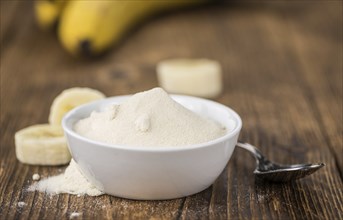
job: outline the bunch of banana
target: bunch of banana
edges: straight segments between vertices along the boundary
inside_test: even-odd
[[[51,29],[56,26],[60,16],[67,2],[66,0],[36,0],[34,4],[34,8],[37,22],[38,22],[39,27],[43,29],[43,30],[47,30]]]
[[[72,88],[64,91],[54,99],[53,103],[50,110],[49,120],[49,124],[42,124],[30,126],[19,131],[15,135],[16,158],[23,163],[35,165],[60,165],[69,163],[71,156],[68,149],[66,140],[63,133],[63,129],[61,127],[61,122],[64,115],[73,108],[82,104],[95,100],[104,98],[106,96],[99,91],[87,88]]]
[[[38,22],[42,28],[47,29],[52,26],[59,20],[58,31],[59,38],[66,50],[75,55],[93,56],[101,53],[119,42],[125,33],[143,19],[162,11],[203,3],[206,0],[141,0],[137,1],[127,0],[89,0],[85,1],[79,0],[36,0],[36,15]]]

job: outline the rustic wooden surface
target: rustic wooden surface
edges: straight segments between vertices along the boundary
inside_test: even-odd
[[[44,33],[36,27],[32,11],[32,1],[1,1],[1,92],[0,219],[68,219],[73,211],[82,213],[78,218],[89,219],[99,218],[186,219],[204,218],[224,219],[343,219],[343,206],[342,85],[342,1],[310,1],[233,3],[222,6],[214,6],[171,14],[151,21],[127,37],[123,44],[100,59],[89,61],[74,59],[64,51],[53,33]],[[218,60],[223,64],[225,92],[215,100],[235,109],[241,116],[244,123],[240,139],[256,145],[271,159],[282,163],[325,162],[327,166],[313,175],[299,181],[286,184],[264,183],[254,179],[254,160],[246,151],[236,149],[226,169],[212,186],[201,193],[185,198],[167,201],[134,201],[105,195],[98,197],[63,195],[50,196],[44,193],[24,191],[32,182],[32,174],[38,173],[45,177],[61,173],[64,167],[50,167],[30,166],[19,163],[15,157],[13,136],[16,131],[29,125],[47,122],[51,101],[64,89],[76,86],[85,86],[98,89],[110,96],[139,92],[157,86],[155,67],[157,61],[173,57],[205,57]],[[23,208],[16,205],[21,201],[27,203]]]

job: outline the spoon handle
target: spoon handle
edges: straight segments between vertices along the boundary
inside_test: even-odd
[[[256,160],[257,165],[261,165],[259,164],[265,162],[269,163],[269,162],[257,148],[252,145],[248,143],[245,143],[239,142],[235,145],[249,151],[250,152],[252,153]]]

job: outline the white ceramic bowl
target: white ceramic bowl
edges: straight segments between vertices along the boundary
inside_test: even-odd
[[[79,135],[73,129],[74,124],[79,120],[89,116],[92,111],[100,111],[110,104],[119,104],[131,96],[121,96],[109,98],[84,105],[76,108],[69,112],[63,119],[62,123],[72,156],[79,166],[82,172],[94,185],[108,194],[131,199],[146,200],[172,199],[186,196],[200,192],[210,186],[217,178],[224,169],[228,162],[234,150],[242,124],[239,115],[229,108],[221,104],[208,100],[188,96],[172,95],[173,99],[192,111],[216,121],[227,127],[231,127],[232,131],[217,139],[205,143],[187,146],[167,147],[149,147],[112,145],[92,140]]]

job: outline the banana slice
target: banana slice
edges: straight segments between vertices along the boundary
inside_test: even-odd
[[[191,95],[203,97],[208,98],[213,98],[217,96],[221,93],[222,89],[222,73],[220,64],[217,61],[205,59],[173,59],[160,62],[157,66],[157,75],[160,86],[169,92],[174,93],[178,93]]]
[[[104,94],[99,91],[93,89],[87,88],[81,88],[75,87],[77,88],[72,88],[65,90],[59,95],[55,98],[50,109],[49,122],[50,124],[55,125],[61,125],[61,123],[62,119],[65,114],[66,113],[72,109],[78,106],[95,100],[104,98],[105,96]]]
[[[23,163],[35,165],[60,165],[69,163],[71,156],[68,149],[66,140],[64,136],[62,128],[59,126],[55,126],[48,124],[41,124],[28,127],[16,132],[15,136],[15,140],[16,154],[18,160]]]

